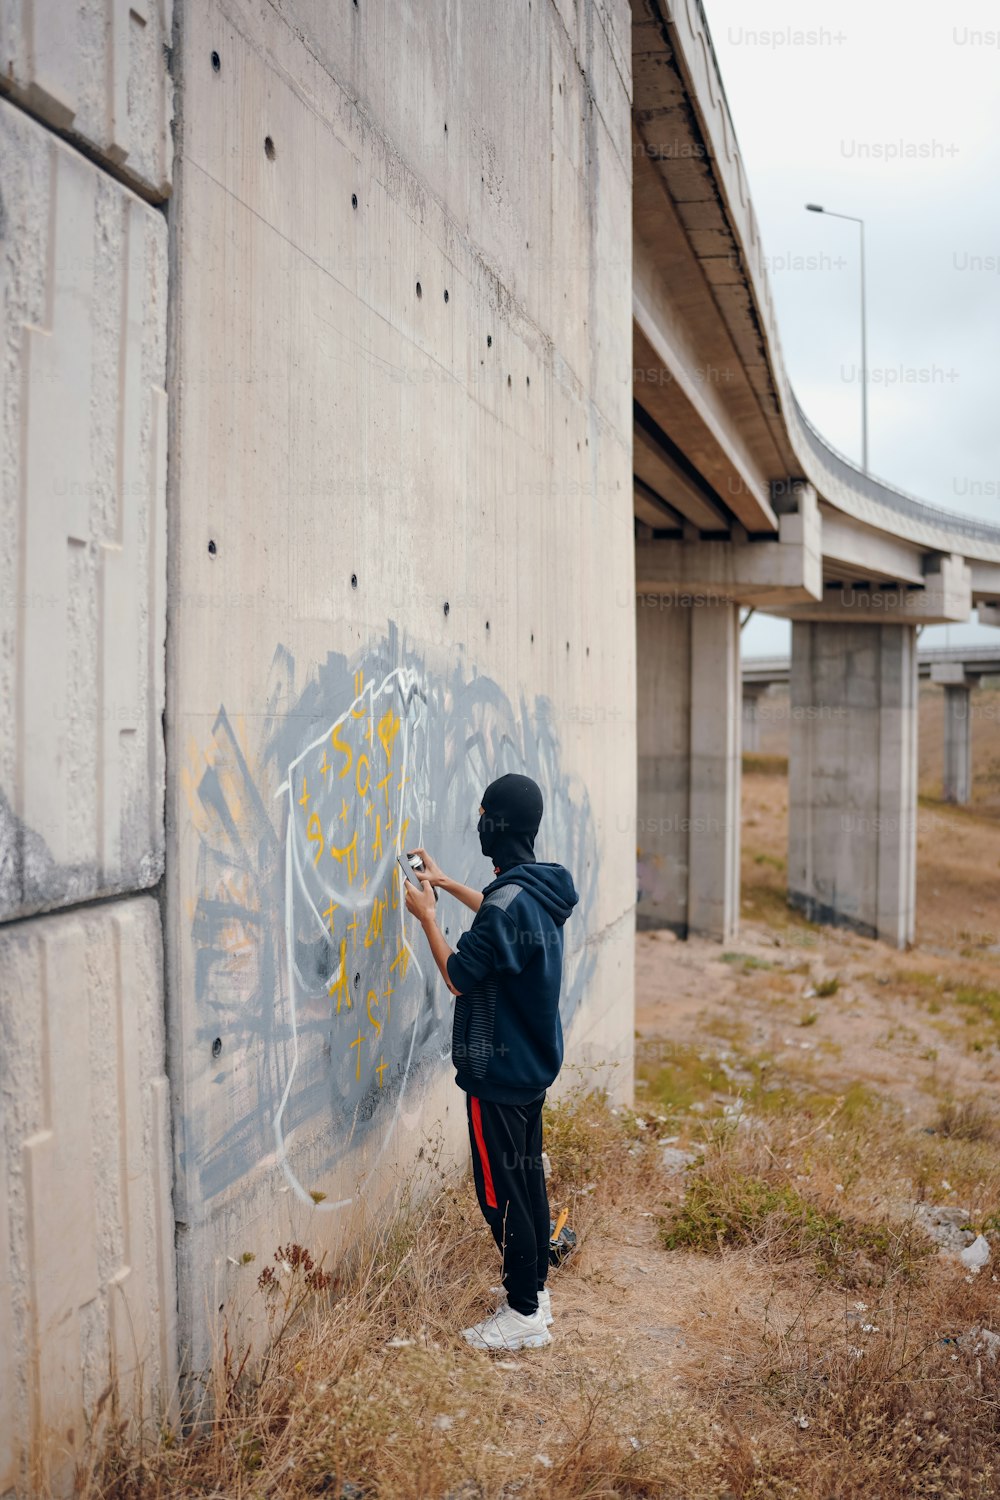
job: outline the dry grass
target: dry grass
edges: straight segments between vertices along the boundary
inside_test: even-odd
[[[659,1167],[663,1131],[676,1128],[678,1114],[662,1115],[651,1097],[641,1118],[583,1095],[549,1112],[547,1145],[554,1164],[553,1200],[571,1202],[581,1249],[553,1278],[556,1307],[573,1284],[602,1287],[602,1248],[619,1241],[638,1204],[654,1204],[661,1229],[651,1272],[668,1282],[685,1266],[707,1269],[686,1329],[699,1345],[678,1376],[628,1357],[628,1347],[597,1337],[556,1340],[547,1351],[503,1359],[480,1355],[463,1346],[455,1331],[480,1314],[497,1268],[468,1183],[448,1183],[420,1205],[404,1205],[387,1232],[365,1245],[351,1274],[328,1286],[298,1253],[283,1246],[276,1277],[255,1272],[278,1337],[262,1360],[222,1345],[213,1378],[214,1407],[184,1436],[163,1435],[141,1447],[125,1429],[105,1430],[80,1493],[89,1500],[164,1500],[168,1497],[375,1496],[404,1500],[486,1497],[674,1497],[679,1500],[790,1496],[843,1500],[994,1496],[1000,1488],[1000,1370],[969,1334],[996,1322],[997,1282],[936,1254],[905,1208],[928,1150],[960,1178],[963,1157],[980,1182],[980,1212],[1000,1207],[1000,1182],[976,1131],[925,1136],[869,1097],[822,1096],[799,1075],[784,1082],[783,1108],[729,1119],[689,1113],[681,1131],[695,1158],[684,1174],[668,1176]],[[705,1078],[681,1055],[678,1070]]]
[[[105,1433],[80,1492],[91,1500],[150,1500],[183,1495],[242,1497],[331,1495],[411,1497],[661,1495],[713,1494],[718,1459],[709,1448],[707,1419],[683,1407],[671,1411],[634,1371],[605,1358],[580,1359],[557,1343],[545,1352],[503,1360],[475,1353],[456,1336],[458,1329],[483,1315],[486,1290],[499,1268],[469,1184],[448,1184],[424,1204],[403,1206],[389,1231],[366,1245],[352,1274],[342,1284],[306,1286],[306,1262],[284,1246],[257,1293],[269,1306],[278,1337],[260,1360],[232,1348],[232,1335],[220,1332],[220,1354],[209,1382],[214,1399],[183,1438],[166,1434],[143,1448],[124,1428]],[[601,1099],[589,1096],[549,1111],[548,1149],[559,1166],[552,1198],[572,1197],[580,1250],[553,1278],[557,1297],[561,1278],[572,1278],[624,1205],[646,1191],[656,1164],[632,1115],[614,1115]],[[694,1491],[677,1477],[683,1471],[701,1488]]]

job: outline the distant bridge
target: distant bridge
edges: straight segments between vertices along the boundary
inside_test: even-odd
[[[920,677],[943,683],[948,679],[938,674],[940,668],[961,669],[965,676],[979,678],[986,676],[1000,675],[1000,643],[995,646],[953,646],[917,649],[917,669]],[[791,658],[786,655],[769,656],[747,657],[742,660],[742,678],[744,689],[757,685],[770,686],[790,682]]]
[[[1000,646],[957,646],[917,649],[916,669],[918,676],[941,685],[945,691],[945,741],[943,794],[946,801],[964,805],[970,801],[972,788],[970,695],[985,677],[1000,676]],[[759,712],[760,701],[773,686],[790,685],[794,662],[787,655],[744,658],[742,665],[743,703],[743,749],[752,753],[759,749],[761,716]]]

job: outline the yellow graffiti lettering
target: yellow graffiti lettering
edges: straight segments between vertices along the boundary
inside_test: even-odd
[[[363,752],[358,758],[355,772],[356,780],[356,785],[359,796],[365,796],[368,792],[370,781],[369,761],[367,756]],[[364,767],[364,783],[362,786],[362,767]]]
[[[307,779],[304,775],[303,780],[303,787],[302,794],[298,800],[300,805],[305,809],[307,808],[310,797],[307,787]]]
[[[314,811],[309,818],[307,826],[307,837],[310,843],[315,844],[316,848],[313,865],[317,865],[323,852],[324,844],[321,821],[318,814]]]
[[[336,994],[336,1013],[340,1014],[342,1001],[346,1002],[347,1009],[352,1008],[352,1002],[347,982],[346,969],[346,939],[342,939],[340,945],[338,976],[329,985],[328,993],[331,998]]]
[[[323,915],[328,922],[329,930],[332,936],[334,930],[334,922],[333,913],[340,907],[331,901]]]
[[[374,945],[375,941],[384,942],[383,923],[385,908],[381,899],[376,896],[364,942],[365,947],[370,947]]]
[[[351,1048],[357,1047],[356,1080],[360,1080],[361,1064],[361,1048],[362,1044],[367,1038],[361,1031],[359,1026],[358,1038],[350,1043]]]
[[[328,772],[331,768],[327,759],[326,750],[324,749],[322,765],[320,765],[318,769],[325,779]]]
[[[382,1056],[380,1056],[380,1062],[375,1071],[378,1075],[379,1087],[381,1089],[383,1085],[383,1074],[387,1067]]]
[[[338,774],[338,779],[342,779],[347,776],[353,763],[353,751],[350,745],[344,742],[341,737],[341,727],[338,723],[331,731],[331,742],[333,747],[345,757],[345,762]]]
[[[356,951],[357,937],[357,932],[359,925],[359,920],[356,911],[352,922],[348,923],[346,927],[346,931],[352,933],[352,952]]]
[[[374,837],[371,851],[374,858],[380,857],[383,852],[383,847],[380,815],[376,815],[376,824]]]
[[[391,767],[394,740],[400,729],[400,720],[391,707],[379,722],[377,733],[385,754],[387,766]]]
[[[405,978],[407,971],[409,960],[409,952],[401,943],[396,957],[390,965],[390,970],[394,970],[400,965],[400,977]]]
[[[389,805],[389,801],[388,784],[392,777],[391,769],[376,785],[376,790],[383,790],[387,809]]]
[[[382,1029],[381,1024],[378,1020],[372,1013],[372,1004],[378,1005],[378,997],[375,990],[369,990],[367,997],[367,1012],[370,1023],[375,1027],[375,1032],[376,1036],[380,1035]]]
[[[357,838],[357,830],[351,840],[344,848],[337,848],[331,844],[329,848],[330,856],[346,867],[349,884],[353,884],[354,878],[358,871]]]
[[[383,995],[387,1002],[387,1008],[386,1021],[387,1025],[391,1019],[391,997],[395,990],[387,980],[387,985]]]
[[[356,701],[361,699],[364,691],[364,677],[363,670],[359,669],[355,674],[354,682],[355,696]],[[358,708],[352,707],[351,714],[355,719],[359,719],[365,714],[365,706],[363,701]]]

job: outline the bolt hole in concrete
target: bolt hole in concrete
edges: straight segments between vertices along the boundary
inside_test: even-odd
[[[488,619],[485,623],[485,628],[487,632],[490,630],[490,623]]]
[[[358,200],[356,194],[352,194],[351,202],[352,204],[352,209],[356,210],[358,206]]]
[[[445,289],[443,294],[444,298],[444,302],[447,304],[449,301],[449,293],[448,289]]]
[[[507,379],[507,384],[508,388],[511,388],[512,382],[511,376],[512,375],[508,374]]]
[[[446,617],[450,614],[450,603],[446,601],[443,606],[443,612]]]
[[[211,65],[214,71],[217,73],[221,70],[221,60],[217,51],[212,51],[211,56]]]
[[[418,281],[416,284],[416,295],[418,299],[422,298],[422,290],[421,283]]]
[[[222,1049],[222,1041],[220,1037],[216,1037],[212,1044],[212,1056],[217,1059],[221,1055]]]
[[[352,589],[356,589],[358,586],[358,579],[356,573],[352,573],[351,578],[351,585]]]
[[[531,633],[530,637],[530,641],[533,645],[535,638],[534,633]]]
[[[361,977],[359,972],[354,975],[354,983],[355,987],[359,987]]]
[[[530,376],[526,376],[526,388],[530,390]]]
[[[264,143],[264,148],[265,154],[268,160],[273,161],[276,156],[276,150],[272,137],[266,136]]]
[[[215,556],[217,553],[217,548],[215,540],[210,539],[208,543],[208,551],[211,556]]]
[[[488,334],[487,339],[487,346],[488,348],[492,347],[492,336]]]

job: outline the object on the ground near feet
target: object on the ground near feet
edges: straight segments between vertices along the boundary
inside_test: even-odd
[[[963,1264],[969,1269],[978,1270],[985,1266],[991,1258],[991,1252],[989,1244],[985,1237],[980,1233],[972,1244],[960,1252],[960,1258]]]
[[[515,1350],[541,1347],[552,1341],[541,1311],[528,1316],[519,1313],[506,1304],[481,1323],[463,1330],[463,1336],[472,1347],[485,1350]]]
[[[576,1247],[577,1239],[575,1232],[567,1227],[568,1209],[564,1208],[560,1212],[558,1219],[555,1223],[550,1223],[550,1234],[549,1261],[551,1265],[556,1266],[566,1259]]]

